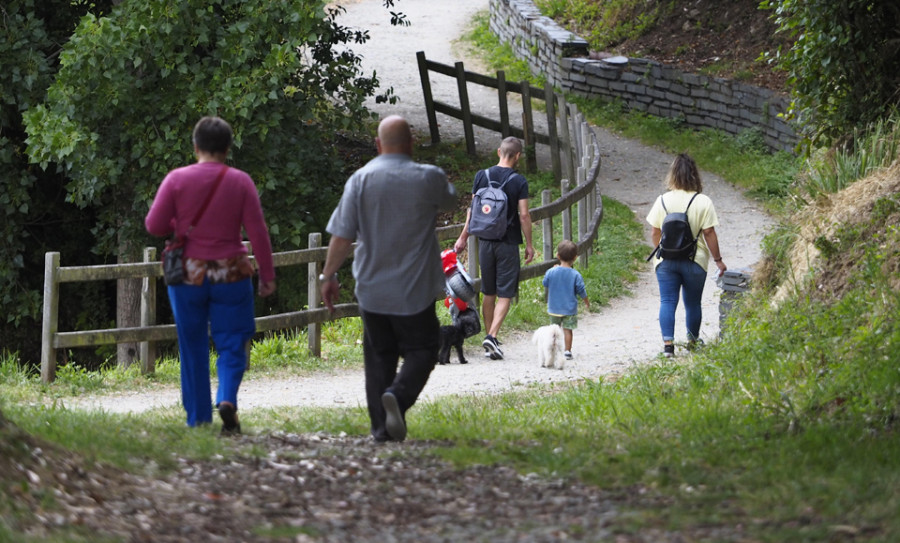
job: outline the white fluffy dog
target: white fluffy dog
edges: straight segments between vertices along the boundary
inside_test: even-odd
[[[532,341],[537,346],[538,358],[542,367],[563,369],[565,359],[562,355],[564,346],[564,336],[562,328],[558,325],[554,324],[540,327],[534,333]]]

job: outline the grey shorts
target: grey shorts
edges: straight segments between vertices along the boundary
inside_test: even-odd
[[[519,248],[517,244],[494,241],[479,240],[479,262],[482,282],[481,287],[482,293],[487,296],[496,296],[504,298],[514,298],[517,294],[520,269],[520,259]]]

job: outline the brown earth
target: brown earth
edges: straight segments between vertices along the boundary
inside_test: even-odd
[[[791,41],[776,31],[776,25],[771,19],[772,11],[758,9],[759,0],[689,0],[676,7],[671,15],[663,19],[657,26],[641,37],[623,42],[615,47],[615,53],[636,57],[650,58],[664,63],[678,66],[685,71],[741,80],[751,84],[776,90],[785,90],[787,76],[760,59],[764,52],[776,52],[779,46],[786,47]]]

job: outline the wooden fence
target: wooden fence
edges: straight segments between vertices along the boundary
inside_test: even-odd
[[[154,372],[156,356],[155,342],[177,339],[174,324],[162,325],[156,323],[156,302],[157,282],[162,276],[162,269],[154,247],[144,249],[143,262],[96,266],[62,267],[59,252],[46,252],[42,331],[41,376],[44,383],[55,380],[58,350],[62,349],[133,342],[140,343],[139,355],[144,373]],[[600,154],[596,136],[575,107],[551,91],[545,91],[550,131],[547,142],[555,151],[552,156],[563,156],[571,176],[563,178],[557,173],[562,196],[551,202],[549,189],[542,192],[541,205],[530,209],[532,221],[542,229],[544,260],[523,267],[520,272],[521,281],[543,276],[544,272],[555,264],[554,220],[561,220],[563,239],[576,240],[581,264],[586,265],[603,216],[602,201],[597,183],[600,167]],[[60,332],[58,328],[58,311],[60,284],[65,283],[121,279],[143,278],[140,327]],[[323,247],[321,233],[310,234],[307,249],[277,253],[273,255],[275,268],[307,265],[308,310],[256,317],[256,329],[260,332],[307,328],[310,352],[319,357],[321,349],[321,323],[360,315],[356,303],[338,304],[332,313],[322,306],[317,278],[326,257],[327,247]],[[469,237],[467,268],[479,287],[477,238]],[[464,225],[456,224],[435,229],[440,243],[457,239]],[[502,78],[494,79],[463,71],[459,62],[461,81],[495,81],[498,89],[503,89]],[[572,208],[576,210],[576,237],[572,232]],[[451,110],[432,101],[434,110]],[[439,141],[435,122],[432,126],[432,137]],[[427,62],[420,53],[420,61],[433,68],[435,64]],[[502,132],[505,123],[501,121],[495,126]],[[559,117],[550,117],[550,112],[560,112]],[[516,128],[506,127],[515,136]]]

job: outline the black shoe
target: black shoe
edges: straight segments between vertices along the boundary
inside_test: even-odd
[[[407,428],[396,397],[392,392],[388,391],[383,394],[381,398],[386,414],[385,428],[390,438],[396,441],[403,441],[407,433]]]
[[[664,348],[662,355],[667,358],[673,358],[674,356],[674,344],[666,344],[665,343]]]
[[[497,339],[490,335],[487,335],[483,341],[482,344],[486,352],[492,360],[496,360],[503,359],[503,353],[499,346]]]
[[[237,419],[236,408],[229,403],[223,403],[218,406],[219,415],[223,422],[221,433],[223,435],[236,435],[241,433],[240,425]]]

